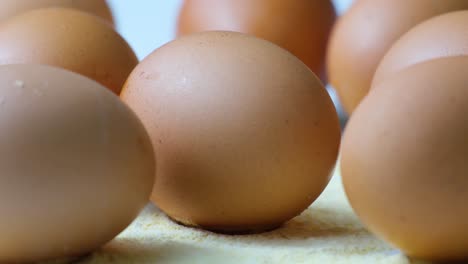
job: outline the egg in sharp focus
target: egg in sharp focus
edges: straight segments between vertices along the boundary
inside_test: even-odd
[[[28,263],[59,258],[76,257],[97,249],[115,237],[133,221],[149,200],[154,180],[155,166],[151,142],[142,124],[136,116],[118,97],[96,82],[77,74],[51,66],[21,64],[0,66],[0,205],[2,214],[0,218],[0,263]]]
[[[383,81],[371,91],[354,113],[344,134],[341,155],[341,174],[346,193],[352,206],[365,225],[378,236],[400,249],[409,256],[435,261],[447,261],[468,259],[468,212],[466,202],[468,198],[468,73],[468,56],[456,56],[427,61],[407,68]]]
[[[327,66],[330,83],[337,91],[340,99],[346,111],[351,114],[370,89],[372,80],[379,63],[390,48],[403,34],[418,24],[432,17],[454,11],[468,9],[468,0],[446,0],[442,1],[414,0],[357,0],[351,7],[337,22],[332,32],[329,45],[327,59]]]
[[[99,82],[118,95],[128,75],[138,63],[138,59],[129,45],[110,25],[94,15],[73,9],[63,8],[44,8],[26,12],[12,18],[0,24],[0,64],[16,64],[20,63],[31,64],[45,64],[60,67],[81,74]]]
[[[151,200],[173,219],[184,224],[221,232],[255,232],[271,229],[301,213],[319,196],[328,182],[336,160],[340,139],[340,129],[336,111],[330,98],[320,81],[301,61],[288,52],[270,42],[240,33],[219,31],[211,31],[184,36],[159,48],[142,61],[131,74],[120,96],[141,118],[152,139],[157,159],[157,177]]]

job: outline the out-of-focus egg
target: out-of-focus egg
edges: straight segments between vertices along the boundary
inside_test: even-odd
[[[0,21],[2,22],[7,19],[24,12],[35,9],[50,7],[62,7],[73,8],[91,13],[101,17],[107,21],[113,24],[113,17],[110,9],[105,0],[2,0],[0,3]]]
[[[63,68],[86,76],[97,81],[110,89],[115,93],[119,93],[126,79],[134,67],[138,64],[138,60],[131,48],[123,38],[107,23],[93,15],[72,9],[62,8],[46,8],[26,12],[0,24],[0,64],[30,63],[41,64],[46,64]]]
[[[0,205],[1,209],[0,226],[0,263],[34,262],[49,259],[79,256],[96,249],[113,238],[131,223],[148,201],[153,186],[155,167],[152,145],[143,125],[136,116],[119,98],[99,84],[81,75],[50,66],[21,64],[0,66]]]
[[[384,79],[411,65],[425,61],[442,57],[468,55],[468,10],[464,11],[452,12],[428,20],[415,27],[402,36],[391,48],[381,62],[375,74],[373,82],[373,87]]]
[[[140,117],[148,130],[156,152],[158,168],[152,200],[173,219],[184,224],[224,232],[240,232],[261,231],[274,228],[302,212],[318,197],[327,184],[336,160],[340,139],[340,129],[336,111],[330,98],[320,81],[300,60],[281,48],[267,41],[239,33],[210,31],[185,36],[158,49],[141,62],[131,74],[120,96]]]
[[[327,65],[330,82],[337,91],[346,111],[350,114],[370,89],[373,76],[379,63],[394,42],[406,32],[419,23],[432,17],[441,14],[457,10],[468,9],[468,0],[460,0],[429,1],[425,0],[357,0],[346,14],[339,19],[332,34],[328,51]]]
[[[344,135],[341,157],[341,171],[345,190],[353,208],[370,230],[385,240],[398,247],[411,256],[431,260],[455,260],[468,258],[468,212],[467,208],[468,192],[468,73],[468,56],[459,56],[433,60],[414,65],[385,80],[372,90],[352,116]]]
[[[258,0],[254,1],[248,0],[185,0],[179,16],[178,29],[178,35],[210,30],[223,30],[236,31],[251,34],[270,41],[290,51],[304,62],[316,74],[325,82],[326,78],[325,69],[325,57],[328,38],[336,16],[334,6],[330,0]]]

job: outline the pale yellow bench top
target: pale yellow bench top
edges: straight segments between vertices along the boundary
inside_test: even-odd
[[[406,264],[410,263],[421,264],[425,262],[411,261],[396,250],[377,239],[364,229],[352,211],[345,197],[339,175],[335,175],[326,190],[316,202],[306,211],[277,230],[265,234],[235,236],[221,235],[201,230],[183,227],[172,222],[154,206],[149,205],[135,222],[125,231],[101,250],[78,262],[82,264],[92,264],[123,263],[130,264],[155,263],[159,264],[176,263],[201,263],[205,264],[214,263],[234,263],[238,264],[249,263],[325,263],[341,263],[345,264],[364,263]]]

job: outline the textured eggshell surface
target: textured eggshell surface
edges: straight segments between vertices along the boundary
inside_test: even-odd
[[[383,82],[372,90],[352,116],[344,134],[341,157],[341,171],[345,190],[352,206],[363,222],[373,232],[381,238],[400,248],[410,256],[431,260],[452,260],[468,258],[468,212],[466,202],[468,198],[468,98],[468,56],[459,56],[429,61],[409,67]]]
[[[110,25],[94,15],[68,8],[45,8],[26,12],[0,24],[0,64],[16,64],[20,63],[45,64],[60,67],[81,74],[97,81],[115,92],[119,93],[126,79],[138,62],[138,59],[128,44]]]
[[[142,124],[133,112],[113,94],[101,85],[80,75],[62,69],[38,65],[9,65],[0,67],[0,221],[0,263],[30,262],[83,255],[102,246],[116,236],[132,222],[147,203],[153,186],[155,166],[151,142]]]
[[[132,73],[120,97],[139,115],[151,136],[156,153],[158,168],[152,200],[172,218],[184,223],[218,231],[234,232],[257,231],[272,228],[297,215],[310,205],[320,194],[327,184],[336,159],[340,138],[340,131],[337,114],[330,98],[317,77],[299,59],[272,43],[241,33],[212,31],[185,36],[161,47],[142,61]]]
[[[338,21],[332,33],[328,53],[327,64],[330,83],[337,91],[346,111],[351,114],[370,89],[372,80],[379,63],[390,48],[403,34],[418,24],[432,17],[452,11],[468,9],[468,0],[390,0],[357,0],[352,6]]]
[[[430,19],[420,24],[412,29],[400,38],[392,47],[381,62],[374,77],[373,87],[387,77],[391,76],[396,73],[409,66],[425,61],[442,57],[459,56],[463,55],[468,56],[468,10],[464,10],[445,14]]]
[[[325,66],[325,58],[327,43],[336,15],[333,3],[329,0],[258,0],[254,1],[248,0],[185,0],[180,11],[178,25],[178,35],[183,35],[191,33],[209,30],[231,30],[251,34],[270,41],[290,51],[308,65],[313,72],[326,82]]]

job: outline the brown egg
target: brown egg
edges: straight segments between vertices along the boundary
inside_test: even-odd
[[[340,137],[338,118],[332,102],[324,87],[311,71],[298,59],[272,43],[241,33],[212,31],[185,36],[161,47],[140,63],[130,76],[120,96],[139,116],[145,125],[155,146],[158,168],[152,200],[173,219],[184,224],[224,232],[244,232],[261,231],[274,228],[302,212],[317,198],[327,184],[336,160]]]
[[[336,16],[334,6],[330,0],[258,0],[254,1],[248,0],[185,0],[179,16],[178,29],[178,35],[208,30],[222,30],[237,31],[254,35],[272,42],[288,50],[301,59],[315,73],[325,82],[326,78],[325,69],[325,57],[328,38]]]
[[[29,262],[82,255],[96,249],[113,238],[131,223],[148,201],[154,180],[155,165],[151,142],[142,124],[132,111],[113,94],[98,83],[77,74],[49,66],[21,64],[0,66],[0,171],[0,263]]]
[[[17,16],[0,25],[0,64],[30,63],[51,65],[61,67],[74,72],[79,73],[97,81],[115,92],[119,93],[127,77],[138,62],[134,53],[127,43],[111,26],[95,16],[87,13],[71,9],[61,8],[45,8],[27,12]]]
[[[385,80],[366,97],[351,118],[344,135],[341,155],[341,168],[343,184],[351,204],[358,215],[371,231],[380,237],[401,249],[409,256],[431,260],[449,260],[468,259],[468,213],[466,201],[468,200],[468,88],[468,56],[458,56],[429,61],[414,65]]]
[[[2,0],[0,4],[0,21],[3,21],[14,16],[27,11],[35,9],[50,7],[62,7],[73,8],[91,13],[101,17],[112,24],[113,24],[113,17],[110,9],[105,0]]]
[[[327,62],[330,83],[334,86],[337,91],[346,111],[350,114],[370,89],[373,76],[379,63],[394,42],[407,31],[419,23],[434,16],[456,10],[468,9],[468,0],[449,0],[439,1],[417,0],[358,0],[344,16],[340,18],[334,29],[330,41]]]
[[[425,61],[442,57],[468,55],[468,10],[453,12],[438,16],[428,20],[415,27],[404,35],[394,44],[381,62],[374,77],[373,87],[384,79],[394,74],[411,65]]]

